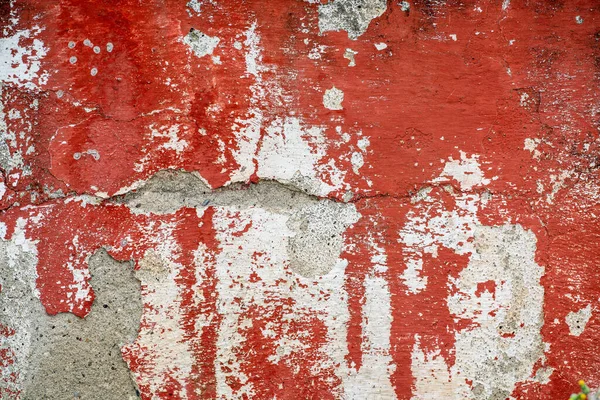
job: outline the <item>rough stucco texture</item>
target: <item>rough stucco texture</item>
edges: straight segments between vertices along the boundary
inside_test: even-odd
[[[600,233],[599,133],[600,123],[600,5],[593,0],[408,0],[175,0],[169,1],[0,0],[0,399],[566,399],[582,377],[593,387],[600,385],[600,287],[599,283]]]

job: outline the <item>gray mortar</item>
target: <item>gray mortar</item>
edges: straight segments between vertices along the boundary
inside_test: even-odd
[[[384,13],[387,8],[387,0],[337,0],[319,6],[319,28],[321,33],[328,31],[339,31],[343,30],[347,32],[350,39],[356,39],[361,35],[366,32],[371,21]]]
[[[297,233],[288,241],[288,252],[292,270],[305,277],[313,277],[326,274],[333,268],[343,246],[343,234],[348,227],[358,219],[354,205],[342,203],[316,197],[275,181],[262,181],[258,184],[248,185],[235,184],[214,191],[204,184],[202,180],[194,174],[180,171],[161,171],[148,180],[140,189],[114,201],[128,205],[134,212],[164,214],[172,213],[183,207],[202,207],[211,206],[244,208],[259,207],[275,213],[289,215],[288,228]]]
[[[142,308],[139,281],[134,277],[132,265],[115,261],[103,249],[90,257],[91,284],[96,296],[91,312],[84,320],[70,314],[47,315],[36,295],[30,278],[23,279],[22,272],[32,268],[36,260],[24,258],[16,263],[17,268],[1,268],[3,290],[0,294],[0,321],[10,326],[18,322],[18,331],[28,331],[21,337],[27,359],[18,363],[19,371],[23,376],[21,400],[51,399],[56,400],[66,399],[115,400],[138,398],[135,385],[120,352],[121,346],[134,340],[138,334]],[[0,258],[5,260],[5,254],[0,254]],[[14,342],[9,344],[11,348],[15,346]],[[1,247],[7,242],[0,242]]]
[[[320,201],[318,197],[309,195],[290,186],[285,185],[275,181],[262,181],[257,184],[245,185],[236,183],[223,188],[212,190],[194,173],[170,170],[159,171],[135,191],[114,200],[115,203],[125,204],[135,213],[170,214],[185,206],[193,208],[210,206],[225,207],[233,206],[243,209],[257,206],[278,213],[290,213],[294,210]]]

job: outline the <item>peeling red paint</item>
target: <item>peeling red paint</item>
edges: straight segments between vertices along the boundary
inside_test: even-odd
[[[570,393],[572,383],[584,377],[591,387],[600,385],[597,349],[600,316],[595,310],[580,337],[571,336],[564,315],[590,304],[596,310],[600,293],[594,276],[599,252],[598,121],[599,10],[595,2],[505,1],[478,1],[463,3],[412,2],[408,12],[393,1],[357,40],[350,40],[346,31],[319,33],[318,4],[299,1],[205,1],[199,15],[182,1],[163,3],[66,1],[52,3],[22,0],[3,6],[0,16],[8,37],[23,29],[43,28],[34,36],[48,49],[39,66],[48,79],[31,87],[7,79],[1,93],[10,156],[17,160],[0,177],[0,220],[6,227],[5,240],[13,239],[19,218],[25,220],[26,237],[37,243],[37,290],[48,314],[68,312],[85,318],[94,300],[86,265],[88,257],[103,246],[115,259],[141,261],[148,251],[157,251],[168,235],[177,246],[166,261],[182,265],[175,278],[183,341],[193,361],[189,372],[156,370],[156,351],[135,342],[124,347],[123,354],[144,398],[219,398],[218,369],[234,371],[217,365],[223,317],[218,295],[217,257],[224,251],[213,224],[218,207],[184,208],[167,215],[136,213],[124,205],[113,204],[111,196],[129,192],[161,169],[196,171],[214,189],[236,181],[251,185],[262,180],[292,181],[269,169],[262,152],[270,151],[269,135],[286,141],[285,127],[273,134],[286,118],[302,121],[302,140],[314,160],[314,181],[332,190],[308,189],[311,194],[353,204],[362,218],[345,232],[342,258],[346,263],[343,289],[347,292],[344,366],[324,364],[331,355],[322,353],[330,338],[325,313],[303,314],[292,297],[274,295],[268,304],[253,304],[252,296],[235,298],[247,307],[239,317],[251,321],[236,331],[244,344],[231,349],[238,361],[240,377],[227,376],[225,383],[235,397],[249,398],[244,385],[252,385],[255,398],[340,398],[344,380],[339,371],[361,371],[369,344],[365,330],[367,278],[383,278],[390,289],[390,380],[397,399],[408,399],[419,394],[413,367],[414,347],[443,359],[450,370],[456,363],[456,336],[480,327],[479,323],[451,312],[447,298],[461,292],[456,283],[476,252],[461,253],[443,244],[444,236],[430,226],[417,233],[431,235],[439,246],[436,254],[420,253],[419,276],[428,278],[425,288],[413,291],[401,277],[408,269],[403,229],[415,217],[431,221],[451,211],[468,231],[469,208],[458,205],[467,196],[478,196],[474,218],[483,226],[519,225],[536,236],[535,262],[543,268],[543,361],[537,359],[529,377],[517,382],[511,397],[520,399],[559,398]],[[221,39],[212,56],[197,57],[181,39],[193,28]],[[485,180],[467,187],[444,171],[449,163],[476,160]],[[229,212],[230,237],[241,239],[258,225],[252,218],[240,227],[241,215]],[[343,110],[323,108],[323,92],[333,86],[344,92]],[[283,141],[281,169],[309,165],[308,159],[293,160],[295,147]],[[501,281],[477,282],[473,297],[499,297]],[[299,349],[273,361],[280,339],[296,337]],[[256,251],[248,268],[269,268],[272,254]],[[233,280],[232,287],[259,288],[262,280],[255,270],[247,283]],[[260,119],[256,143],[237,131]],[[258,73],[249,72],[247,58],[253,45],[257,46]],[[376,246],[387,255],[385,272],[373,260]],[[0,367],[13,363],[14,354],[1,348]],[[553,368],[547,383],[533,379],[541,368]],[[415,200],[423,188],[431,188],[427,207]],[[319,283],[298,280],[297,288],[307,291]],[[364,162],[357,174],[351,158],[357,152]],[[345,49],[354,50],[356,65],[349,68]],[[155,329],[147,315],[142,318],[142,332]],[[19,39],[19,47],[34,46],[34,37]],[[508,340],[516,338],[515,332],[501,331],[497,337]],[[312,140],[309,128],[319,129],[323,138]],[[2,327],[0,337],[10,337],[13,327]],[[474,241],[473,236],[455,244],[465,248]],[[75,195],[95,195],[94,205]],[[287,269],[282,286],[295,279]],[[13,25],[6,16],[12,12],[19,18]],[[148,383],[151,379],[163,382],[158,389]],[[378,51],[373,43],[386,43],[386,48]],[[469,389],[478,383],[464,377]],[[5,388],[0,396],[17,396]],[[145,313],[158,312],[146,303]],[[495,319],[498,309],[485,314]],[[267,324],[274,333],[266,339]],[[329,291],[316,301],[326,302]],[[195,260],[203,245],[203,259]],[[467,171],[465,181],[477,174]]]

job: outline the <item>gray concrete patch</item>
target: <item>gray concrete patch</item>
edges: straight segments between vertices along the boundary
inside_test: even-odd
[[[134,277],[132,265],[115,261],[103,249],[90,257],[91,284],[96,295],[90,314],[84,320],[68,313],[51,316],[46,314],[35,292],[33,274],[22,275],[35,265],[35,260],[24,258],[10,267],[2,269],[2,292],[0,296],[0,322],[16,328],[20,342],[11,339],[10,348],[20,345],[17,350],[19,357],[17,366],[21,379],[21,400],[62,399],[118,400],[138,398],[137,391],[126,364],[121,357],[121,346],[134,340],[138,333],[142,307],[139,281]],[[6,242],[1,242],[0,248],[5,247]]]

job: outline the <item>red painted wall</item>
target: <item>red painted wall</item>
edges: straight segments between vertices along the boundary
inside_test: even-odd
[[[328,30],[325,1],[118,1],[16,1],[1,5],[0,65],[3,145],[0,191],[0,234],[19,251],[36,252],[35,285],[47,314],[69,312],[84,318],[95,298],[87,274],[87,258],[102,246],[117,260],[133,260],[140,272],[153,256],[163,265],[154,280],[140,275],[144,308],[138,339],[121,350],[144,399],[247,398],[489,398],[494,395],[519,399],[566,398],[580,377],[593,386],[600,384],[598,259],[600,238],[598,177],[600,17],[597,1],[391,1],[369,14],[378,1],[341,1],[352,15]],[[165,169],[195,172],[212,188],[274,180],[343,205],[348,214],[334,213],[344,226],[342,250],[327,273],[304,277],[295,271],[285,248],[296,234],[285,226],[290,216],[259,205],[183,207],[171,213],[139,212],[114,200],[140,189],[153,174]],[[2,396],[18,398],[20,367],[3,376]],[[6,346],[0,354],[3,368],[22,365],[18,353]],[[354,38],[344,21],[368,23],[367,28]],[[332,107],[326,94],[332,87],[341,90],[344,98]],[[24,326],[3,326],[1,333],[7,338]]]

